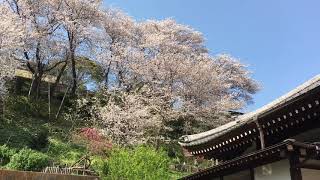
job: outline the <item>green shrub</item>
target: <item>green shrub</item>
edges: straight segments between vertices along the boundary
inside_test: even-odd
[[[9,96],[6,100],[4,116],[5,118],[1,120],[0,125],[0,134],[4,134],[0,138],[0,144],[6,144],[11,147],[14,147],[19,149],[25,147],[29,147],[32,149],[40,150],[47,145],[48,128],[48,124],[44,124],[47,122],[47,115],[45,116],[39,116],[35,109],[33,107],[33,102],[29,98],[21,96]],[[43,112],[44,115],[47,108],[48,107],[42,104]]]
[[[49,165],[49,158],[48,156],[44,154],[30,149],[24,148],[17,153],[12,156],[10,161],[7,167],[11,169],[29,171],[40,171],[45,167]]]
[[[10,159],[15,153],[16,151],[15,150],[10,148],[6,145],[2,145],[1,147],[0,145],[0,166],[3,166],[7,164],[8,162],[9,164]]]
[[[37,132],[35,132],[32,136],[30,144],[30,148],[37,150],[40,150],[46,147],[49,141],[48,140],[48,136],[49,134],[48,129],[44,128],[42,128]]]
[[[103,171],[106,176],[106,179],[119,179],[142,180],[155,180],[159,179],[161,180],[170,179],[169,164],[169,159],[166,152],[162,150],[157,150],[151,147],[139,146],[132,150],[126,149],[118,149],[111,152],[111,156],[103,166]]]
[[[70,166],[74,164],[76,162],[82,157],[86,154],[85,148],[67,141],[63,141],[55,138],[50,138],[49,141],[48,150],[47,148],[47,153],[50,157],[54,158],[56,164],[57,163],[60,165],[65,165]]]
[[[179,142],[173,141],[169,142],[171,143],[164,143],[160,145],[168,154],[168,156],[172,159],[178,158],[180,159],[184,159],[184,156],[183,151],[181,147],[178,143]]]
[[[102,176],[109,170],[104,170],[105,166],[107,165],[106,160],[102,157],[97,155],[95,156],[90,157],[91,161],[91,167],[95,172],[96,173],[100,175],[101,176]]]
[[[23,129],[23,128],[15,126],[16,125],[6,124],[0,124],[0,144],[6,144],[11,147],[20,148],[22,148],[26,146],[29,146],[31,139],[30,133]]]

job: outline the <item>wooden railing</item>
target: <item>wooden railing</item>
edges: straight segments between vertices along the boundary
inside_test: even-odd
[[[84,175],[95,176],[96,174],[95,172],[85,168],[81,167],[72,167],[68,168],[52,167],[47,167],[41,172],[45,173],[62,174],[69,174]]]

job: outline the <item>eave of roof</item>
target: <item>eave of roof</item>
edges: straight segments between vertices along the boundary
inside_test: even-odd
[[[243,125],[251,122],[257,118],[261,117],[272,112],[277,109],[285,105],[292,100],[306,93],[315,88],[320,86],[320,74],[319,74],[286,94],[266,105],[252,112],[239,116],[233,121],[214,129],[204,132],[196,134],[182,136],[179,140],[180,145],[185,147],[199,145],[208,142],[229,132]]]
[[[241,156],[231,160],[223,162],[220,164],[203,170],[185,177],[181,178],[181,180],[207,179],[208,177],[212,178],[216,176],[214,175],[224,174],[227,170],[230,175],[230,171],[236,171],[240,169],[246,169],[249,167],[255,167],[269,163],[274,162],[278,157],[278,160],[285,159],[285,156],[281,156],[281,150],[288,150],[288,145],[291,145],[295,149],[299,149],[301,148],[313,153],[309,155],[319,154],[319,146],[315,144],[304,143],[296,141],[293,139],[289,139],[282,142],[266,148],[254,152],[246,155]]]

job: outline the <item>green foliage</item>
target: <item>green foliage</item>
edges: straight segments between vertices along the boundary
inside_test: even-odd
[[[82,156],[86,154],[86,150],[84,147],[74,144],[70,142],[64,142],[58,139],[50,138],[49,141],[50,142],[46,154],[53,158],[54,158],[56,164],[65,165],[70,166],[80,159]]]
[[[106,176],[105,180],[106,179],[120,179],[141,180],[145,179],[146,180],[157,180],[157,179],[161,180],[170,179],[169,162],[169,158],[166,152],[162,150],[157,150],[151,147],[144,146],[140,146],[131,150],[129,149],[117,149],[112,152],[110,157],[104,165],[103,167],[103,171]]]
[[[76,62],[77,60],[76,68],[77,66],[78,72],[78,73],[83,74],[85,75],[83,76],[87,76],[89,77],[91,81],[95,81],[97,83],[102,81],[104,77],[104,71],[102,67],[102,66],[97,63],[96,62],[84,57],[77,57]]]
[[[9,148],[7,145],[3,145],[1,146],[0,147],[0,166],[3,166],[9,163],[11,158],[16,152],[16,150],[14,149]]]
[[[8,165],[6,166],[10,169],[20,170],[29,171],[40,171],[44,168],[49,165],[49,157],[45,154],[29,149],[25,148],[23,148],[17,153],[12,156],[10,161]]]
[[[173,141],[169,142],[171,143],[165,143],[161,144],[161,146],[167,153],[170,158],[173,159],[177,158],[183,160],[185,158],[183,152],[182,148],[181,147],[178,143],[179,142]]]
[[[21,127],[15,125],[3,123],[1,123],[0,126],[0,144],[6,144],[11,147],[20,148],[24,148],[22,147],[28,146],[31,139],[30,135],[27,130]]]
[[[48,107],[45,101],[40,99],[37,101],[33,101],[26,97],[22,96],[15,96],[12,94],[5,100],[5,111],[4,118],[0,120],[0,134],[3,134],[5,136],[0,136],[0,144],[6,144],[10,147],[20,148],[27,147],[33,149],[40,150],[46,147],[48,143],[48,137],[50,134],[49,130],[51,130],[53,126],[52,124],[49,124],[47,110],[48,112]],[[56,104],[52,103],[52,110],[56,109]],[[61,127],[66,128],[70,127],[64,124],[59,126]]]
[[[52,121],[47,121],[47,105],[44,98],[39,100],[39,104],[23,96],[16,96],[10,95],[6,101],[6,107],[5,118],[0,120],[0,144],[7,144],[0,147],[0,167],[12,169],[39,171],[46,166],[52,161],[56,165],[67,166],[71,166],[89,152],[85,147],[78,144],[70,139],[72,130],[88,125],[91,122],[85,121],[90,119],[87,114],[91,105],[90,101],[85,104],[86,108],[82,108],[76,109],[76,116],[73,121],[63,116],[59,119]],[[116,149],[106,155],[107,157],[101,155],[91,156],[91,168],[104,178],[109,179],[169,179],[181,177],[180,173],[169,171],[170,158],[175,158],[180,157],[180,151],[170,145],[166,146],[161,146],[163,150],[159,150],[149,147],[139,147],[132,149]],[[106,100],[107,102],[108,97],[96,98],[97,101]]]
[[[34,149],[40,150],[46,146],[47,145],[48,131],[46,127],[40,124],[38,124],[40,120],[30,119],[26,117],[22,118],[17,121],[12,120],[11,122],[7,121],[4,121],[0,123],[0,134],[4,135],[0,137],[0,144],[6,144],[11,147],[19,148],[28,147]]]
[[[48,130],[46,128],[42,128],[39,130],[35,133],[34,133],[31,141],[30,146],[32,149],[40,150],[46,147],[48,143]]]
[[[94,171],[98,174],[102,176],[108,171],[108,169],[104,170],[106,169],[103,169],[108,167],[106,161],[103,157],[99,156],[93,156],[89,159],[91,159],[91,166],[93,170],[94,168]]]
[[[87,88],[86,86],[89,85],[91,86],[91,90],[95,89],[94,87],[98,85],[99,83],[103,81],[104,77],[104,71],[102,66],[96,62],[89,59],[87,57],[77,56],[76,59],[76,65],[78,80],[78,87],[77,92],[81,93],[85,93]],[[61,82],[63,82],[66,84],[72,80],[72,73],[70,70],[66,70],[62,75]],[[61,67],[59,68],[54,70],[50,72],[51,75],[55,75],[59,72],[57,72]],[[72,67],[68,66],[70,67],[66,69],[70,69]]]
[[[32,100],[25,96],[13,96],[13,95],[9,97],[6,103],[7,109],[11,111],[8,113],[12,116],[20,115],[22,114],[11,114],[9,113],[18,112],[23,113],[24,116],[33,117],[47,117],[48,115],[48,108],[47,101],[41,99],[37,100]]]

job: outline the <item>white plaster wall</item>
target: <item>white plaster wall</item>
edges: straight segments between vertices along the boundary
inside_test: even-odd
[[[319,180],[320,178],[320,170],[304,169],[302,167],[301,171],[302,175],[302,180]]]
[[[273,163],[263,166],[258,167],[254,169],[255,179],[256,180],[291,180],[290,173],[290,167],[289,162],[286,158],[286,160],[283,160]]]

